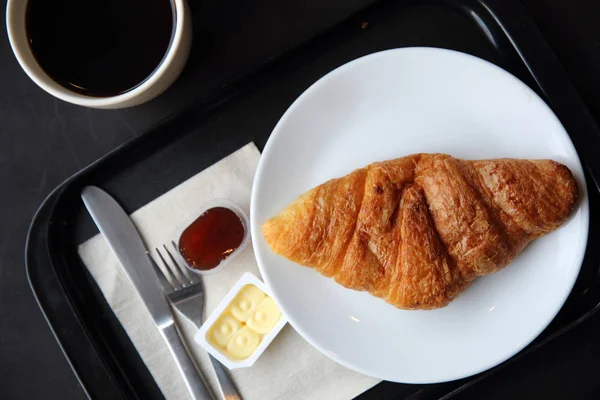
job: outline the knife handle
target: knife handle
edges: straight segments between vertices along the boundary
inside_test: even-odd
[[[214,399],[205,381],[198,371],[194,362],[191,358],[182,340],[175,323],[173,323],[159,329],[175,360],[178,368],[184,380],[190,394],[194,400],[214,400]]]

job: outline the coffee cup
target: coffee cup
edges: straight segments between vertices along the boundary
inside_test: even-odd
[[[61,4],[62,0],[49,1],[37,0],[8,0],[6,18],[9,41],[16,58],[24,71],[38,86],[53,96],[70,103],[93,108],[112,109],[131,107],[149,101],[164,92],[177,78],[183,70],[190,51],[192,39],[192,25],[187,0],[154,0],[170,3],[166,10],[172,12],[168,17],[165,12],[153,16],[165,21],[166,37],[161,38],[162,43],[153,46],[153,35],[157,29],[150,30],[148,35],[142,32],[135,32],[136,27],[142,26],[151,6],[142,5],[139,14],[133,19],[126,35],[119,36],[120,32],[114,33],[115,29],[123,29],[127,12],[135,12],[134,3],[127,9],[128,0],[113,1],[115,8],[108,11],[104,3],[95,2],[95,7],[103,7],[101,12],[92,9],[88,12],[82,9],[86,15],[77,15],[79,4],[86,1]],[[51,4],[65,7],[56,12],[73,22],[74,32],[63,29],[66,24],[62,22],[52,27],[52,17],[46,9]],[[111,45],[118,48],[126,39],[132,42],[131,52],[107,49],[103,42],[105,34],[115,36],[110,38]],[[118,20],[112,25],[101,18],[111,18],[111,11]],[[68,50],[68,45],[72,46],[74,53],[66,53],[62,50],[54,52],[53,47]],[[151,52],[160,52],[154,56],[156,66],[149,65]],[[96,61],[91,51],[105,52]],[[86,84],[73,82],[69,74],[74,75]],[[79,38],[77,29],[83,31],[82,37],[91,35],[92,39]],[[93,66],[95,61],[100,65],[104,65],[105,71]],[[140,79],[136,74],[145,73],[144,67],[149,72]],[[85,47],[87,43],[76,41],[89,40],[90,51]],[[81,59],[83,67],[78,70],[77,62]],[[113,82],[117,77],[121,78],[124,82]],[[92,25],[94,20],[98,20],[98,27]],[[120,87],[130,82],[132,87]],[[167,26],[168,18],[172,18],[172,22]],[[124,60],[129,56],[134,57],[129,61]],[[126,73],[130,74],[124,77],[118,76]],[[101,31],[106,26],[107,32]]]

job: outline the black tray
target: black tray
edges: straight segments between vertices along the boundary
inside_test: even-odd
[[[117,149],[72,177],[56,189],[41,206],[31,225],[26,248],[27,271],[32,289],[54,333],[82,386],[91,397],[101,399],[159,399],[162,395],[129,339],[76,253],[77,245],[98,232],[81,203],[79,194],[82,187],[89,184],[99,185],[115,196],[128,212],[132,212],[250,141],[262,148],[278,119],[295,98],[313,82],[336,67],[360,56],[384,49],[409,46],[432,46],[459,50],[488,60],[511,72],[535,90],[552,108],[569,132],[585,167],[591,207],[590,243],[598,240],[600,195],[595,182],[600,173],[600,159],[594,157],[593,150],[600,148],[600,133],[561,67],[539,32],[518,2],[502,0],[477,1],[473,0],[397,1],[391,0],[375,4],[264,64],[190,105],[143,136]],[[548,328],[528,347],[510,360],[491,370],[463,380],[433,385],[407,385],[384,382],[359,397],[362,399],[408,398],[415,399],[446,398],[485,377],[519,357],[539,347],[583,321],[600,307],[599,252],[592,246],[588,246],[580,275],[566,304]]]

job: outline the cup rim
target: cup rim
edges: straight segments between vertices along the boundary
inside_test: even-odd
[[[77,93],[56,83],[56,86],[49,84],[47,80],[55,82],[50,75],[45,72],[40,65],[43,76],[30,68],[30,64],[26,59],[25,52],[31,52],[31,48],[25,49],[21,46],[17,45],[15,39],[19,34],[11,20],[16,3],[30,0],[7,0],[6,23],[9,42],[13,52],[18,62],[27,75],[41,88],[51,95],[64,101],[79,105],[93,108],[111,106],[128,103],[154,87],[157,82],[161,79],[174,61],[177,51],[181,47],[184,31],[183,26],[185,18],[184,12],[186,0],[169,0],[175,15],[175,26],[167,49],[162,59],[155,69],[142,81],[135,87],[115,96],[94,97]],[[33,61],[37,62],[34,56]]]

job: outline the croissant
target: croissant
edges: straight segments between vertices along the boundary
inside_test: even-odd
[[[569,169],[560,163],[550,160],[499,159],[470,161],[457,159],[445,154],[416,154],[398,159],[375,163],[320,185],[302,195],[278,215],[265,222],[262,227],[265,240],[274,252],[294,262],[313,268],[347,288],[368,292],[401,309],[433,309],[446,306],[477,277],[490,274],[506,266],[531,241],[559,227],[571,214],[578,197],[577,185]]]

